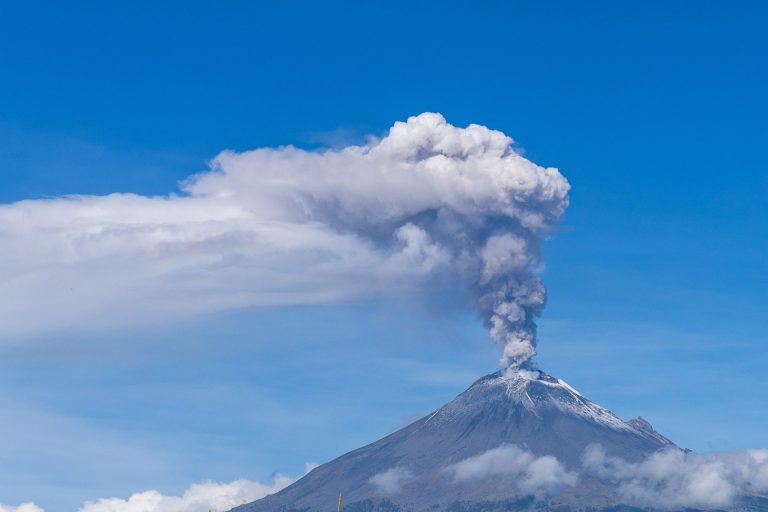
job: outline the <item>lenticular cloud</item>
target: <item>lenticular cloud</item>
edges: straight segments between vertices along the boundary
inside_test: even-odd
[[[545,290],[537,275],[541,244],[567,207],[569,184],[556,169],[539,167],[513,150],[511,137],[479,125],[453,127],[439,114],[426,113],[395,124],[384,138],[339,150],[307,151],[291,147],[263,148],[241,153],[226,151],[214,158],[208,171],[189,177],[178,193],[160,197],[120,194],[23,201],[0,206],[0,314],[7,319],[0,328],[5,336],[42,330],[158,321],[231,308],[268,305],[317,304],[391,294],[419,292],[450,281],[468,291],[493,340],[503,347],[503,364],[519,364],[535,354],[536,320],[545,303]]]

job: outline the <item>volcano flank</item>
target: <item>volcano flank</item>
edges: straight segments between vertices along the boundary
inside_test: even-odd
[[[446,405],[396,432],[320,466],[280,492],[234,509],[238,512],[256,512],[327,511],[335,505],[340,492],[344,495],[344,512],[401,511],[433,511],[556,510],[562,512],[580,510],[651,510],[651,507],[633,508],[623,503],[623,496],[611,476],[604,473],[584,471],[586,461],[598,456],[606,460],[621,460],[629,466],[660,453],[684,456],[687,452],[656,431],[642,418],[625,421],[585,397],[566,383],[537,369],[503,370],[483,377]],[[768,499],[741,496],[729,510],[768,510]]]

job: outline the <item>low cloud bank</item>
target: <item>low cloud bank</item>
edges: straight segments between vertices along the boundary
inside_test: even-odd
[[[505,444],[459,462],[450,466],[447,470],[457,482],[463,482],[504,476],[513,478],[520,494],[540,497],[555,494],[564,488],[575,485],[578,480],[577,474],[565,470],[564,466],[553,456],[548,456],[537,457],[530,452],[514,445]]]
[[[620,502],[629,505],[664,510],[691,508],[706,510],[728,508],[734,505],[736,498],[749,495],[768,496],[768,450],[753,450],[701,455],[674,449],[660,451],[639,462],[631,462],[607,455],[600,445],[591,445],[584,451],[580,471],[568,471],[555,457],[547,455],[539,457],[516,445],[504,444],[444,468],[445,475],[458,484],[471,484],[479,480],[496,478],[504,481],[502,485],[514,485],[519,495],[532,496],[539,499],[555,495],[578,484],[579,480],[596,477],[615,486]],[[243,479],[228,483],[206,482],[192,485],[180,496],[168,496],[153,490],[136,493],[127,498],[106,498],[84,503],[79,512],[221,512],[280,491],[298,479],[278,474],[271,483],[260,483]],[[395,495],[402,491],[404,485],[418,476],[405,467],[396,466],[373,476],[369,481],[380,494]],[[25,503],[17,506],[0,504],[0,512],[46,512],[34,503]],[[309,463],[306,467],[307,473],[318,465]]]
[[[225,512],[237,506],[251,502],[280,491],[301,477],[292,478],[278,473],[271,483],[262,483],[245,479],[241,479],[228,483],[221,483],[209,481],[192,485],[180,496],[167,496],[155,490],[150,490],[133,494],[127,499],[109,498],[86,502],[77,512]],[[317,467],[318,463],[308,462],[305,466],[305,475]],[[45,512],[39,509],[19,512]]]
[[[390,495],[399,493],[402,489],[402,485],[414,476],[410,470],[400,467],[393,467],[370,478],[369,482],[382,494]]]
[[[228,483],[221,483],[209,481],[191,485],[181,496],[167,496],[156,490],[149,490],[135,493],[126,499],[120,498],[105,498],[86,502],[77,510],[80,512],[225,512],[237,506],[257,500],[281,490],[298,479],[278,474],[271,483],[262,483],[245,479],[241,479]],[[13,506],[0,504],[0,512],[46,512],[34,503],[24,503],[17,506]],[[309,462],[306,466],[306,473],[318,465]]]
[[[278,475],[270,485],[243,479],[228,483],[205,482],[193,485],[186,490],[182,496],[166,496],[155,490],[151,490],[133,494],[128,499],[110,498],[85,503],[78,512],[221,512],[230,510],[236,506],[256,500],[279,491],[295,480],[283,475]]]
[[[595,475],[616,485],[623,501],[631,505],[669,509],[686,508],[715,509],[731,506],[738,495],[764,495],[768,493],[768,450],[754,450],[703,455],[671,449],[655,453],[641,462],[633,463],[614,457],[607,456],[600,445],[593,445],[586,449],[583,456],[584,473]]]
[[[545,306],[545,290],[537,275],[541,268],[540,247],[567,207],[569,184],[556,169],[539,167],[516,152],[508,135],[479,125],[453,127],[440,114],[426,113],[395,124],[384,138],[338,150],[306,151],[292,147],[263,148],[240,153],[225,150],[212,161],[208,171],[189,177],[178,193],[160,197],[119,194],[29,200],[0,205],[0,311],[0,337],[26,335],[49,330],[93,328],[172,320],[202,313],[245,307],[328,303],[446,288],[466,293],[502,350],[504,364],[520,363],[535,354],[536,318]]]
[[[15,506],[0,504],[0,512],[44,512],[44,510],[33,503],[22,503],[21,505]]]
[[[165,495],[155,489],[134,493],[126,499],[120,498],[104,498],[93,501],[87,501],[77,510],[80,512],[225,512],[237,506],[251,502],[280,491],[301,477],[292,478],[278,473],[269,484],[245,479],[241,479],[227,483],[208,481],[191,485],[181,496],[173,496]],[[18,506],[0,505],[0,512],[45,512],[45,510],[33,503],[25,503]],[[306,463],[304,475],[317,467],[317,463]]]
[[[583,452],[581,469],[569,471],[553,456],[538,457],[518,446],[505,444],[454,464],[447,469],[458,483],[498,477],[512,477],[520,494],[532,495],[538,498],[559,493],[566,488],[576,485],[580,478],[596,477],[615,486],[621,503],[664,510],[674,510],[686,508],[706,509],[721,509],[733,506],[739,496],[768,496],[768,450],[753,450],[707,454],[703,455],[672,448],[658,452],[639,462],[629,462],[620,458],[608,456],[600,445],[591,445]]]

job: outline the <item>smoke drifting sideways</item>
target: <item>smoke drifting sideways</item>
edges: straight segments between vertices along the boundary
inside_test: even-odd
[[[476,310],[489,329],[491,338],[503,348],[502,365],[521,365],[536,352],[536,321],[547,299],[540,277],[541,246],[567,208],[569,184],[557,169],[538,166],[515,151],[511,137],[477,124],[461,128],[450,125],[439,113],[425,113],[394,124],[385,137],[338,150],[308,151],[289,146],[218,154],[208,171],[189,177],[179,193],[161,197],[119,194],[22,201],[0,206],[0,243],[9,249],[0,256],[0,313],[13,321],[2,329],[21,332],[44,328],[77,327],[94,321],[134,323],[137,318],[185,316],[202,312],[261,305],[327,303],[427,286],[439,275],[469,291]]]

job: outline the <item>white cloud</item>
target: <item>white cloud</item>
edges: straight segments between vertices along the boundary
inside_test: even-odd
[[[404,483],[413,477],[413,473],[408,469],[400,467],[394,467],[370,477],[369,482],[375,486],[379,493],[391,495],[399,493]]]
[[[241,479],[228,483],[208,481],[192,485],[180,496],[166,496],[155,489],[136,493],[126,499],[118,498],[107,498],[85,502],[78,512],[222,512],[278,492],[299,479],[277,474],[271,483],[266,484],[245,479]],[[309,462],[305,464],[304,475],[308,474],[320,464]]]
[[[251,502],[278,491],[290,484],[295,480],[282,475],[277,475],[272,483],[266,484],[242,479],[228,483],[204,482],[190,486],[181,496],[166,496],[155,490],[146,491],[133,494],[128,499],[114,498],[100,499],[96,501],[87,502],[80,508],[78,512],[206,512],[210,511],[217,512],[227,511],[239,505]]]
[[[461,482],[469,482],[489,478],[507,476],[515,479],[518,490],[521,494],[539,497],[558,493],[563,487],[574,486],[578,479],[576,473],[568,472],[556,458],[548,455],[537,457],[530,452],[514,445],[504,444],[463,460],[448,467],[447,471],[453,474],[455,480]]]
[[[740,452],[717,453],[704,455],[673,449],[658,452],[639,462],[631,463],[619,458],[607,456],[600,445],[592,445],[585,450],[583,461],[585,470],[617,485],[620,496],[627,504],[670,509],[685,507],[708,509],[726,507],[732,504],[736,496],[750,494],[765,495],[768,491],[768,450],[753,450]]]
[[[520,491],[527,495],[539,496],[556,494],[564,487],[569,487],[573,486],[577,483],[578,477],[576,473],[566,471],[562,464],[555,457],[547,455],[534,459],[525,471],[523,479],[518,484]]]
[[[492,337],[505,348],[505,362],[520,362],[535,352],[535,318],[544,306],[544,289],[535,273],[539,263],[539,246],[567,206],[569,185],[556,169],[539,167],[512,150],[510,137],[482,126],[453,127],[438,114],[424,114],[394,125],[386,137],[361,146],[318,152],[286,147],[266,148],[240,153],[225,150],[212,161],[210,170],[187,179],[180,193],[157,197],[123,194],[30,200],[0,206],[0,337],[63,329],[103,327],[162,321],[226,309],[267,305],[316,304],[419,291],[451,275],[453,283],[471,292],[477,308],[492,330]]]
[[[271,483],[262,483],[245,479],[241,479],[228,483],[208,481],[191,485],[181,496],[173,496],[165,495],[155,489],[135,493],[126,499],[120,498],[104,498],[93,501],[86,501],[77,512],[219,512],[228,511],[237,506],[257,500],[281,490],[297,480],[277,473]],[[0,512],[46,512],[34,503],[24,503],[18,506],[0,505]],[[319,465],[309,461],[305,466],[305,474],[310,472]]]
[[[27,503],[23,503],[17,506],[15,506],[0,504],[0,512],[44,512],[44,510],[33,503],[29,502]]]

